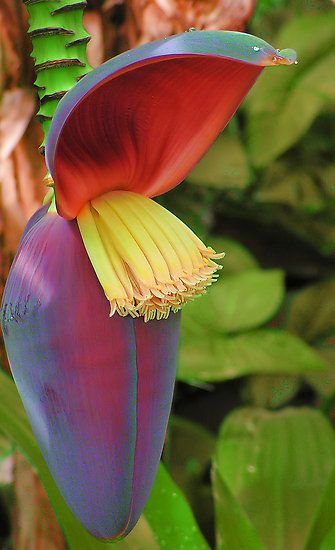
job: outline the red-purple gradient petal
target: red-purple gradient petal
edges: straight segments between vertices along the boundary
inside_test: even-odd
[[[137,419],[137,435],[135,455],[135,464],[133,484],[133,490],[137,498],[133,501],[132,518],[130,528],[132,528],[144,507],[154,480],[163,445],[163,440],[166,430],[173,394],[176,360],[176,351],[178,347],[180,320],[180,314],[171,314],[167,320],[155,320],[145,323],[142,318],[134,322],[137,354],[138,384]]]
[[[178,35],[146,45],[116,57],[90,73],[61,100],[53,121],[46,145],[46,159],[56,186],[57,207],[60,214],[69,219],[74,218],[87,201],[104,193],[116,189],[130,190],[150,196],[156,196],[176,186],[189,172],[227,123],[265,65],[271,64],[277,51],[264,41],[246,34],[224,31],[202,31]]]
[[[109,305],[86,254],[76,222],[69,222],[55,214],[48,214],[41,218],[37,216],[22,240],[7,282],[2,307],[2,327],[13,375],[43,455],[62,494],[77,517],[90,532],[98,538],[111,539],[128,532],[138,519],[150,490],[161,452],[172,396],[175,370],[178,327],[178,316],[171,316],[168,320],[143,326],[143,321],[117,316],[109,317]],[[158,347],[150,345],[150,332],[158,343]],[[143,466],[144,445],[148,464]],[[146,333],[146,338],[138,337],[137,331]]]

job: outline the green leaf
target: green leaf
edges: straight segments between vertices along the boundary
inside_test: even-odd
[[[167,438],[163,457],[166,467],[185,495],[192,508],[198,523],[204,533],[212,534],[213,518],[214,515],[211,488],[207,473],[215,446],[215,437],[209,432],[197,423],[178,417],[172,416],[170,420]]]
[[[191,548],[194,550],[209,550],[209,547],[196,525],[193,514],[190,508],[177,485],[174,483],[166,471],[161,465],[158,471],[153,489],[149,500],[145,508],[145,516],[154,532],[157,540],[161,548],[165,547],[180,550]]]
[[[271,232],[274,227],[284,228],[286,233],[291,233],[302,241],[310,244],[324,255],[331,256],[335,251],[335,226],[334,222],[335,216],[335,209],[330,203],[324,210],[317,212],[306,212],[296,208],[288,208],[287,206],[279,204],[261,203],[257,202],[252,213],[253,222],[261,221],[263,233],[268,227]],[[293,273],[301,272],[296,265],[289,267]],[[297,253],[297,259],[300,260],[300,249]],[[313,258],[311,255],[310,263],[313,265]],[[289,252],[293,249],[289,246]],[[310,275],[308,270],[307,275]]]
[[[315,178],[310,165],[304,166],[296,165],[292,167],[290,162],[278,161],[269,166],[264,177],[264,182],[258,191],[255,196],[256,200],[276,204],[283,204],[304,211],[313,213],[321,210],[326,205],[326,195],[319,187],[319,183],[320,177]]]
[[[254,375],[249,378],[243,389],[243,393],[244,401],[256,407],[273,408],[277,408],[290,401],[295,395],[299,389],[300,383],[298,377],[289,376],[267,375]]]
[[[300,64],[290,70],[284,71],[279,67],[277,71],[263,73],[254,91],[250,96],[246,106],[248,114],[248,142],[250,157],[255,166],[262,167],[267,165],[300,139],[310,126],[318,114],[329,106],[335,94],[335,73],[333,69],[335,61],[334,36],[335,15],[334,10],[328,12],[310,15],[299,16],[289,22],[283,27],[275,40],[279,48],[284,47],[288,44],[297,50]]]
[[[261,17],[265,14],[269,12],[271,13],[274,10],[283,7],[285,7],[288,1],[289,0],[262,0],[258,2],[257,3],[253,17],[252,21],[253,23],[255,19],[257,19]]]
[[[213,492],[216,515],[216,532],[217,550],[264,550],[264,546],[261,543],[257,532],[239,503],[234,497],[219,472],[216,464],[214,463],[212,474]]]
[[[311,348],[301,340],[286,332],[273,329],[262,329],[231,337],[224,337],[210,334],[193,337],[182,338],[179,360],[178,379],[186,381],[221,381],[251,374],[263,374],[300,375],[313,369],[318,370],[325,368],[325,364],[320,356]]]
[[[282,271],[276,270],[262,270],[258,269],[227,276],[222,275],[219,280],[201,300],[196,300],[185,307],[183,318],[183,326],[192,328],[198,325],[204,327],[209,331],[214,331],[224,333],[231,333],[251,329],[263,324],[271,318],[277,311],[283,299],[284,293],[284,276]]]
[[[12,454],[14,450],[14,446],[11,440],[0,432],[0,462],[5,459],[10,455]]]
[[[335,466],[326,486],[313,520],[306,545],[304,550],[327,550],[325,549],[333,550],[335,546],[329,546],[329,540],[328,535],[332,541],[335,535],[334,531],[335,529],[334,505],[335,499]]]
[[[323,491],[329,479],[334,465],[335,447],[335,434],[331,425],[321,413],[315,410],[306,408],[288,408],[280,411],[272,412],[255,408],[245,408],[231,413],[221,426],[215,459],[219,472],[257,530],[264,545],[268,550],[301,550],[306,539],[308,529],[315,513]]]
[[[333,278],[307,287],[297,294],[291,305],[290,312],[287,322],[287,328],[295,334],[299,335],[309,342],[313,342],[322,341],[328,337],[335,334],[335,278]]]
[[[249,184],[250,175],[245,150],[236,134],[228,131],[224,136],[220,136],[211,147],[207,153],[188,176],[188,181],[196,185],[200,185],[210,187],[217,189],[243,189]]]
[[[315,372],[310,374],[306,376],[308,382],[316,391],[320,395],[326,398],[331,398],[335,393],[335,347],[323,348],[318,348],[317,351],[321,357],[325,362],[326,368],[319,372]]]
[[[183,488],[187,495],[189,485],[193,486],[194,481],[202,478],[209,463],[215,447],[215,436],[198,424],[180,417],[172,416],[169,423],[168,437],[164,454],[167,465],[169,470],[179,486]],[[193,488],[191,486],[191,493]]]
[[[256,259],[247,248],[237,241],[232,239],[220,236],[209,236],[206,243],[218,252],[225,252],[225,257],[220,260],[216,260],[217,263],[224,264],[224,269],[223,276],[234,274],[243,271],[257,269],[259,265]]]
[[[335,526],[334,526],[326,537],[322,543],[320,550],[334,550],[335,546]]]
[[[113,548],[117,550],[158,550],[162,545],[162,539],[168,545],[170,540],[169,529],[174,542],[171,546],[177,550],[184,548],[182,541],[189,538],[194,544],[194,548],[200,550],[208,548],[193,518],[192,512],[180,491],[165,471],[164,467],[160,465],[154,487],[146,508],[145,516],[125,540],[115,543],[108,543],[99,541],[87,533],[69,509],[52,478],[34,437],[22,404],[13,381],[2,371],[0,371],[0,429],[11,439],[17,443],[21,450],[36,468],[62,526],[70,548],[74,550],[95,550]],[[181,516],[176,517],[176,508]],[[163,493],[165,498],[160,500]]]

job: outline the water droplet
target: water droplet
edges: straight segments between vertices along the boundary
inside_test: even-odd
[[[194,32],[198,30],[194,27],[190,27],[187,31],[188,32]]]
[[[260,51],[260,47],[256,46],[253,46],[253,50],[256,52]]]
[[[272,60],[275,64],[278,60],[277,56],[273,56]]]
[[[256,470],[255,466],[250,464],[250,465],[247,466],[247,471],[250,473],[255,473],[256,471]]]
[[[294,60],[294,64],[297,65],[298,63],[297,59],[295,62]]]

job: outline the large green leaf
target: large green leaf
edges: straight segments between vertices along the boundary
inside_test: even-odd
[[[333,550],[335,546],[329,546],[329,541],[328,536],[331,537],[331,540],[335,540],[335,517],[334,513],[335,493],[335,466],[329,479],[313,521],[306,545],[304,550],[327,550],[325,549]]]
[[[152,490],[150,498],[145,508],[145,516],[154,532],[161,548],[172,548],[177,550],[181,550],[189,548],[193,550],[209,550],[209,547],[197,527],[191,510],[178,487],[172,480],[164,468],[161,466],[158,471],[155,483]]]
[[[200,425],[180,417],[172,416],[170,420],[167,439],[164,454],[164,461],[173,478],[186,496],[188,501],[191,505],[197,521],[203,532],[212,535],[213,515],[214,517],[210,481],[207,474],[211,459],[215,446],[215,437]]]
[[[213,491],[216,515],[216,532],[217,550],[265,550],[261,542],[258,534],[239,502],[232,494],[226,483],[220,473],[216,464],[214,463],[212,475]]]
[[[330,336],[335,335],[335,278],[333,278],[307,287],[297,294],[295,298],[292,302],[287,322],[287,328],[292,332],[302,337],[309,342],[314,342],[323,341]]]
[[[215,261],[218,263],[224,265],[224,269],[223,276],[234,274],[243,271],[257,269],[259,265],[256,259],[248,249],[240,243],[232,239],[220,236],[209,236],[206,243],[218,252],[225,252],[225,258]]]
[[[325,362],[326,368],[321,371],[314,372],[306,376],[308,383],[322,396],[327,399],[328,398],[332,399],[332,397],[335,393],[335,346],[327,348],[327,347],[317,349],[317,351]]]
[[[170,471],[180,487],[183,487],[187,492],[189,481],[192,484],[195,478],[203,477],[204,474],[215,448],[215,436],[202,426],[196,423],[180,417],[172,416],[169,423],[168,435],[164,457]]]
[[[179,360],[178,379],[186,381],[219,381],[251,374],[279,374],[300,375],[315,369],[325,369],[325,364],[320,356],[311,348],[301,340],[287,332],[273,329],[262,329],[231,337],[226,337],[209,333],[182,337]]]
[[[335,461],[335,434],[331,425],[321,413],[315,410],[306,408],[289,408],[276,412],[272,412],[255,408],[246,408],[233,412],[224,422],[220,431],[215,459],[220,474],[260,535],[261,540],[267,550],[301,550],[306,539],[307,533],[315,513],[323,491],[330,477]]]
[[[300,382],[299,378],[294,376],[266,375],[254,375],[249,378],[243,388],[243,393],[244,401],[254,406],[274,409],[280,407],[291,400],[300,388]]]
[[[334,550],[335,546],[335,526],[334,526],[325,538],[322,543],[320,550]]]
[[[332,408],[333,397],[335,393],[335,307],[335,279],[333,278],[307,287],[297,294],[292,302],[287,320],[287,328],[294,333],[300,335],[310,342],[318,346],[316,349],[320,356],[325,362],[326,368],[319,372],[314,372],[307,375],[306,378],[309,383],[323,399],[323,408],[327,411],[328,405]]]
[[[214,331],[224,333],[233,333],[257,327],[269,320],[277,311],[283,299],[284,293],[284,277],[283,272],[276,270],[262,270],[258,269],[221,277],[204,297],[191,303],[185,308],[183,318],[183,328],[197,331],[198,325],[206,328],[209,332]]]
[[[253,17],[252,21],[253,23],[255,19],[257,19],[261,17],[265,14],[269,12],[271,13],[274,9],[277,9],[285,6],[288,2],[288,0],[262,0],[258,2],[257,3]]]
[[[255,166],[262,167],[268,164],[294,144],[308,129],[317,115],[329,105],[335,94],[335,47],[334,40],[335,12],[334,10],[324,13],[299,16],[287,23],[281,30],[275,41],[279,48],[289,45],[297,50],[299,58],[299,64],[290,70],[279,67],[277,71],[265,72],[261,77],[247,104],[248,120],[248,143],[251,160]]]
[[[169,546],[170,536],[173,543],[171,547],[177,550],[182,550],[185,541],[190,540],[195,550],[204,550],[208,547],[196,524],[189,506],[178,488],[170,478],[162,465],[160,465],[152,493],[146,507],[145,516],[125,540],[117,543],[108,543],[99,541],[87,533],[71,512],[61,495],[49,472],[46,464],[40,452],[26,416],[24,409],[13,381],[0,369],[0,429],[19,446],[22,451],[36,468],[65,533],[69,545],[72,550],[95,550],[113,548],[123,550],[157,550],[164,546],[163,541]]]
[[[249,182],[250,175],[245,150],[236,134],[228,131],[224,136],[220,136],[211,147],[208,152],[188,176],[188,180],[193,184],[222,189],[240,189],[246,187]]]
[[[288,208],[287,206],[279,204],[261,203],[257,202],[252,213],[253,222],[260,221],[263,232],[268,228],[271,233],[275,229],[285,228],[285,234],[292,234],[302,241],[303,248],[296,252],[297,261],[301,260],[301,252],[304,257],[304,249],[308,251],[303,242],[308,243],[325,255],[332,257],[335,251],[335,208],[331,205],[319,212],[307,213],[295,208]],[[310,259],[310,264],[312,271],[307,271],[305,276],[315,275],[315,264],[317,260],[312,250],[312,255]],[[294,265],[288,265],[291,272],[301,276],[301,269],[294,263],[296,258],[292,258],[291,263]],[[288,247],[289,254],[293,252],[292,246]],[[319,259],[319,266],[322,270],[322,266]],[[278,256],[278,264],[282,260]],[[264,234],[262,240],[264,248]],[[282,250],[286,250],[284,244]],[[305,262],[308,268],[307,258]],[[279,251],[277,248],[277,255]],[[287,265],[287,258],[285,262]]]
[[[318,212],[325,206],[328,198],[325,192],[320,187],[320,172],[312,169],[314,167],[309,164],[301,166],[295,162],[293,167],[291,162],[278,161],[271,164],[265,173],[263,183],[254,197],[259,201],[276,204],[283,204],[310,213]]]

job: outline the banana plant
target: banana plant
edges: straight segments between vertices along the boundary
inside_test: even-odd
[[[200,31],[179,34],[125,52],[90,72],[85,55],[87,36],[81,25],[83,2],[64,0],[25,0],[29,11],[42,115],[46,135],[45,154],[49,172],[47,182],[51,189],[44,204],[27,224],[9,275],[3,298],[1,322],[12,373],[43,456],[66,502],[86,529],[98,539],[113,540],[126,536],[136,524],[150,493],[159,462],[173,396],[181,310],[187,302],[201,296],[218,276],[220,254],[204,244],[187,226],[153,199],[180,184],[227,124],[248,91],[266,66],[290,65],[297,59],[293,50],[276,50],[264,41],[247,34],[224,31]]]

